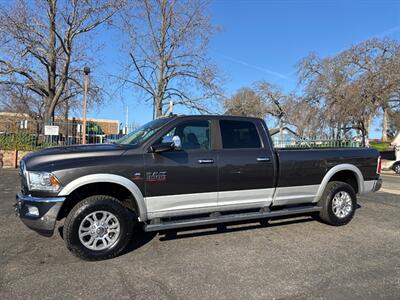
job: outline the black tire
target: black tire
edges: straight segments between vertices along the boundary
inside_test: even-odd
[[[67,247],[75,256],[85,260],[101,260],[113,258],[121,253],[129,242],[131,238],[135,223],[135,215],[129,211],[116,199],[110,196],[104,195],[95,195],[87,198],[78,203],[69,213],[64,223],[63,233],[63,237]],[[80,240],[78,232],[81,223],[85,217],[96,211],[104,211],[112,213],[119,221],[120,228],[119,235],[115,242],[110,247],[103,250],[92,250],[83,245]]]
[[[349,184],[342,182],[337,181],[333,181],[328,183],[322,196],[318,203],[322,208],[318,216],[318,219],[325,223],[335,226],[340,226],[348,224],[352,220],[354,216],[357,203],[357,199],[356,194],[353,188]],[[345,192],[350,196],[351,200],[351,210],[346,216],[342,217],[338,217],[334,212],[332,203],[335,196],[341,192]]]
[[[393,166],[393,168],[392,166],[393,170],[396,174],[400,175],[400,162],[396,162]]]

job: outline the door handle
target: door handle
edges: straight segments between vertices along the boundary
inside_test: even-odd
[[[200,164],[210,164],[214,163],[214,160],[212,159],[199,159],[198,162]]]
[[[270,158],[268,157],[258,157],[257,160],[257,162],[269,162],[270,160]]]

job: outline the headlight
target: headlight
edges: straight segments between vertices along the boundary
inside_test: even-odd
[[[28,177],[28,184],[29,190],[57,192],[60,190],[60,185],[57,179],[53,174],[46,172],[35,172],[29,171],[28,173],[27,171]]]

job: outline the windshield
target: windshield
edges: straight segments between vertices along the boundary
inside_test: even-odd
[[[161,118],[152,121],[144,125],[130,133],[121,138],[114,142],[117,144],[124,144],[137,145],[143,143],[156,133],[163,125],[167,123],[170,119],[166,118]]]

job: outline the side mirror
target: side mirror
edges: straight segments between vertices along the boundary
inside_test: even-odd
[[[181,150],[181,140],[179,136],[167,136],[165,137],[164,137],[161,143],[151,146],[150,151],[154,153],[160,153],[172,150],[177,150],[177,151]]]
[[[174,150],[181,150],[182,148],[182,144],[181,140],[179,136],[174,136],[172,139],[173,146]]]

